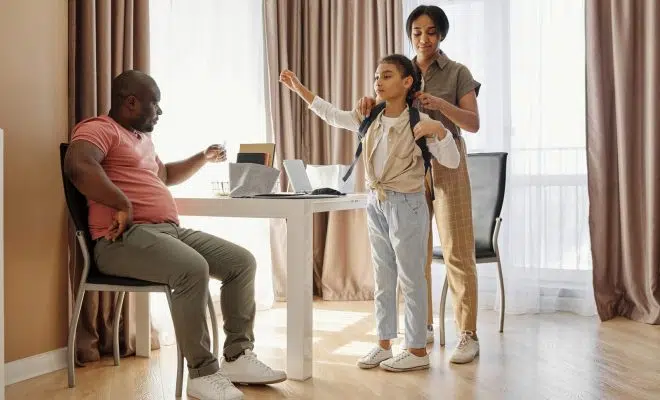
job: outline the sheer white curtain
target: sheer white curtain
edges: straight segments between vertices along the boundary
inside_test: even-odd
[[[266,141],[266,122],[262,6],[262,0],[231,1],[227,0],[150,0],[151,72],[161,89],[163,114],[153,136],[157,151],[164,162],[185,158],[214,143],[227,144],[228,159],[235,161],[240,143],[257,143]],[[203,230],[243,246],[254,254],[258,263],[256,286],[257,310],[271,307],[273,300],[268,220],[219,218],[181,217],[182,226]],[[212,181],[228,181],[227,164],[209,164],[187,182],[171,189],[175,196],[201,196],[210,194]],[[172,343],[172,326],[164,296],[152,295],[152,317],[165,343]],[[220,290],[220,283],[212,280],[211,292],[216,301]]]
[[[500,241],[507,296],[507,311],[511,313],[570,311],[585,315],[595,315],[592,284],[588,216],[585,143],[585,38],[584,0],[403,0],[405,18],[419,4],[438,5],[444,9],[450,22],[449,32],[441,47],[452,59],[466,65],[483,85],[478,100],[482,126],[477,134],[465,133],[468,152],[507,151],[509,155],[507,184]],[[494,265],[478,265],[481,308],[498,308]],[[444,271],[434,273],[434,294],[442,283]],[[412,57],[414,52],[406,38],[408,55]]]

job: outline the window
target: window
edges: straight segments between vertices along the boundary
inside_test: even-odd
[[[403,0],[404,18],[421,3],[441,6],[450,20],[449,32],[441,47],[451,59],[466,65],[482,86],[478,99],[481,121],[478,134],[463,132],[469,152],[505,151],[509,153],[507,185],[500,242],[505,266],[509,268],[509,275],[537,282],[579,282],[580,286],[589,279],[591,267],[586,169],[585,46],[584,0]],[[411,58],[414,53],[406,34],[406,51]],[[479,274],[489,274],[489,267]]]
[[[235,160],[240,143],[266,142],[266,122],[262,8],[262,0],[249,0],[237,2],[210,0],[150,0],[151,73],[161,89],[163,114],[154,132],[153,138],[158,154],[164,162],[183,159],[204,149],[211,144],[227,144],[229,160]],[[269,221],[262,219],[241,219],[239,224],[232,218],[208,218],[182,217],[182,225],[211,233],[247,248],[256,256],[259,267],[256,280],[257,308],[268,308],[272,303],[271,264],[269,240]],[[210,194],[212,181],[228,181],[228,166],[224,163],[207,165],[186,183],[170,188],[175,196],[197,196]],[[219,295],[219,283],[212,280],[211,289],[213,297]],[[165,299],[154,299],[155,307],[166,307]]]

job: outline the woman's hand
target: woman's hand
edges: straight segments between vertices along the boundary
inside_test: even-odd
[[[361,115],[367,117],[371,112],[371,111],[376,104],[376,99],[375,99],[371,97],[366,96],[359,99],[355,108]]]
[[[423,137],[427,137],[431,138],[435,137],[439,140],[444,139],[447,134],[447,130],[443,124],[439,121],[434,120],[430,119],[426,119],[421,121],[417,123],[413,130],[415,141]]]
[[[297,93],[298,93],[303,86],[295,73],[289,70],[283,70],[280,75],[279,81],[284,84],[287,88]]]
[[[433,110],[442,111],[444,105],[446,101],[438,97],[429,94],[425,92],[416,92],[415,97],[419,102],[422,107],[428,110]]]

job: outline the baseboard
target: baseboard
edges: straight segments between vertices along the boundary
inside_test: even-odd
[[[5,385],[9,385],[35,377],[62,369],[67,367],[66,359],[67,347],[59,349],[10,362],[5,364]]]

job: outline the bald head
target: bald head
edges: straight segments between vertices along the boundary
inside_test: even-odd
[[[149,91],[153,91],[154,88],[157,89],[156,83],[152,77],[145,73],[137,70],[129,70],[123,72],[114,78],[112,82],[111,88],[112,106],[120,106],[123,101],[129,96],[139,96]]]
[[[142,132],[149,132],[153,131],[154,126],[157,121],[158,117],[162,112],[158,104],[160,100],[160,91],[154,79],[149,75],[143,72],[136,70],[128,70],[123,72],[113,79],[111,86],[112,109],[111,111],[112,117],[123,125]]]

